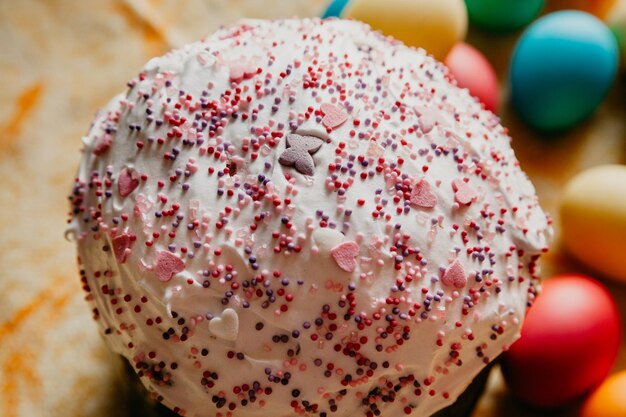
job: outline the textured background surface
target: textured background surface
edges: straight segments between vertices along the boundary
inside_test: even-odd
[[[106,349],[96,331],[80,289],[73,245],[63,239],[67,207],[66,195],[79,159],[80,140],[97,109],[121,89],[149,58],[204,35],[243,16],[252,17],[308,16],[320,13],[324,0],[0,0],[0,307],[0,417],[48,417],[142,416],[144,412],[132,407],[136,399],[124,381],[120,363]],[[626,162],[626,91],[624,77],[618,81],[609,98],[592,120],[570,132],[550,140],[526,129],[506,105],[502,111],[505,126],[509,126],[520,161],[537,186],[544,206],[554,214],[560,188],[574,172],[603,162]],[[474,417],[517,416],[540,416],[538,412],[521,409],[509,398],[497,372],[493,373],[488,394],[483,397]],[[516,35],[497,38],[470,32],[469,42],[478,46],[504,75]],[[546,276],[559,271],[582,270],[558,250],[558,243],[544,264]],[[626,288],[608,284],[621,305],[626,318]],[[626,368],[626,352],[623,348],[618,368]]]

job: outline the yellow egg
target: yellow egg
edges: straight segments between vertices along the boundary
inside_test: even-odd
[[[467,11],[463,0],[352,0],[348,5],[345,13],[346,17],[353,18],[364,22],[387,35],[395,37],[408,45],[422,48],[439,60],[443,60],[454,45],[464,39],[467,29]]]
[[[563,243],[570,253],[582,263],[606,276],[626,283],[626,166],[618,165],[606,165],[590,169],[579,174],[569,181],[563,193],[560,212]]]
[[[626,68],[626,0],[621,0],[607,13],[606,20],[608,25],[616,36],[621,52],[621,64],[622,68]]]
[[[622,371],[608,378],[586,401],[581,410],[580,417],[622,417],[626,416],[626,371]]]

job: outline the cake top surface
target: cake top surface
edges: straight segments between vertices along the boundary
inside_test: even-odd
[[[99,113],[84,140],[83,158],[70,198],[72,205],[71,229],[76,236],[87,298],[109,344],[132,363],[150,391],[178,414],[190,416],[287,416],[296,414],[321,416],[430,415],[453,401],[479,371],[518,338],[525,311],[539,287],[537,262],[551,235],[550,221],[539,207],[533,186],[520,168],[505,129],[468,92],[455,86],[446,68],[420,50],[411,49],[354,21],[314,20],[245,21],[149,62],[128,87]]]

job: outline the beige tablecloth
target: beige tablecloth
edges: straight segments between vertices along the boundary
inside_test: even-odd
[[[254,17],[305,16],[319,14],[325,0],[0,0],[0,417],[90,417],[135,415],[117,360],[106,349],[93,324],[80,287],[73,245],[62,238],[68,209],[66,196],[79,159],[80,138],[85,132],[96,109],[117,93],[150,57],[200,37],[243,16]],[[558,138],[547,140],[526,129],[505,106],[502,117],[512,133],[520,160],[537,185],[544,205],[554,212],[559,190],[568,177],[582,168],[605,162],[626,162],[624,83],[622,79],[596,116],[586,124]],[[496,371],[475,416],[532,416],[538,414],[521,410],[508,397]],[[515,36],[496,38],[471,32],[469,40],[484,50],[503,76]],[[543,268],[548,272],[578,269],[556,248]],[[616,298],[626,300],[626,289],[612,285]],[[626,354],[623,350],[619,366],[626,367]]]

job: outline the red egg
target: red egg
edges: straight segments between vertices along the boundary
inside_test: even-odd
[[[447,56],[445,60],[445,64],[450,70],[452,74],[456,79],[459,86],[468,89],[472,95],[478,98],[487,108],[495,113],[499,108],[499,88],[497,76],[492,66],[483,54],[473,47],[465,43],[457,43]]]
[[[591,390],[605,379],[614,363],[618,352],[621,335],[621,324],[616,304],[604,286],[589,277],[578,275],[565,275],[549,279],[543,286],[543,291],[527,314],[521,337],[503,356],[503,372],[512,394],[528,404],[541,407],[554,407],[564,405]]]

